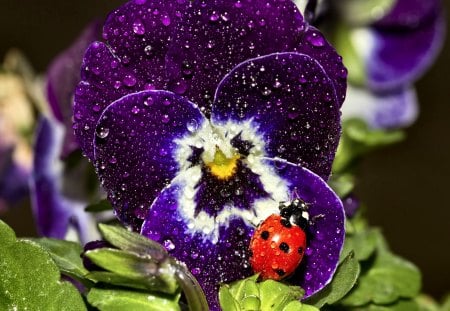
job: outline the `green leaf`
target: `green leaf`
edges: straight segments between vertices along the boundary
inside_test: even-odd
[[[394,303],[385,305],[383,305],[369,304],[364,306],[353,308],[346,309],[344,310],[353,311],[420,311],[420,308],[418,304],[413,300],[399,300]]]
[[[442,304],[441,311],[450,311],[450,294],[448,294],[444,299]]]
[[[271,280],[266,280],[260,283],[259,283],[261,306],[261,310],[274,310],[272,311],[281,310],[289,303],[294,300],[299,300],[304,294],[304,290],[299,287],[295,286],[289,286],[277,281]]]
[[[306,302],[320,308],[326,304],[333,304],[337,302],[341,299],[352,289],[356,282],[358,278],[360,271],[360,266],[353,252],[349,252],[351,253],[346,257],[338,267],[331,282],[323,289],[319,292],[313,296],[306,300]]]
[[[106,211],[112,210],[112,207],[109,201],[105,199],[102,200],[96,203],[88,205],[85,209],[86,212],[94,213],[98,213]]]
[[[70,241],[47,238],[36,238],[30,240],[38,244],[46,250],[50,255],[58,267],[61,273],[69,276],[81,282],[89,287],[93,285],[85,279],[85,275],[90,272],[84,268],[80,254],[81,254],[83,250],[80,244],[75,242]]]
[[[346,197],[353,191],[355,183],[355,176],[351,174],[333,174],[328,182],[330,186],[336,193],[340,198],[344,198]]]
[[[338,147],[335,159],[333,163],[333,172],[336,174],[341,174],[347,171],[354,163],[356,161],[364,155],[374,150],[403,140],[405,136],[404,132],[399,130],[395,131],[390,131],[378,129],[371,129],[362,119],[348,119],[343,124],[343,132],[340,143]]]
[[[440,307],[439,306],[435,300],[429,296],[422,294],[418,296],[417,296],[415,300],[419,307],[419,310],[422,311],[440,311]]]
[[[241,310],[239,302],[235,299],[234,298],[230,291],[230,286],[226,284],[220,287],[219,294],[219,301],[222,311],[239,311]]]
[[[48,311],[57,310],[86,310],[84,303],[79,293],[73,285],[67,282],[60,281],[60,272],[50,256],[44,249],[34,242],[27,240],[16,240],[13,230],[0,220],[0,310],[44,310]]]
[[[144,310],[161,311],[179,311],[180,309],[178,303],[179,295],[163,297],[154,295],[150,293],[146,293],[123,290],[118,290],[102,289],[92,288],[87,297],[89,303],[95,307],[102,311],[121,311],[125,310],[130,311],[140,311]]]
[[[106,270],[123,277],[132,280],[144,286],[145,288],[157,291],[161,291],[167,293],[174,293],[178,288],[178,284],[170,264],[168,261],[161,262],[157,262],[151,258],[143,257],[136,254],[116,249],[103,248],[87,251],[85,254],[92,262]]]
[[[347,235],[344,244],[343,254],[347,254],[351,251],[355,252],[356,259],[359,261],[363,261],[368,259],[375,251],[379,242],[379,238],[381,234],[378,229],[370,229],[358,232],[357,232],[352,235]]]
[[[421,276],[418,268],[411,263],[395,255],[384,249],[384,247],[379,247],[373,263],[368,269],[361,274],[357,286],[340,302],[346,306],[361,306],[372,302],[376,304],[387,304],[392,303],[401,298],[411,298],[416,296],[419,292],[421,284]]]

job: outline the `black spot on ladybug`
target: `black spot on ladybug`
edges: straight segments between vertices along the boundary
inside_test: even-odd
[[[262,239],[267,240],[269,237],[269,232],[267,231],[263,231],[260,236],[261,236]]]
[[[284,242],[283,242],[279,245],[280,251],[281,249],[284,253],[288,253],[290,248],[288,244]]]
[[[276,269],[275,272],[280,276],[284,276],[286,272],[282,269]]]
[[[283,226],[287,228],[291,228],[292,226],[292,225],[288,219],[283,218],[282,217],[280,221],[282,225]]]
[[[302,254],[304,250],[303,251],[303,247],[299,247],[298,249],[298,253],[301,254]]]

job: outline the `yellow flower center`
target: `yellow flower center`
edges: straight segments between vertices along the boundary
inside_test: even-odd
[[[213,161],[209,163],[206,163],[206,165],[209,169],[212,175],[222,180],[226,180],[233,176],[236,170],[238,161],[240,157],[239,154],[233,155],[230,159],[217,147],[214,157]]]

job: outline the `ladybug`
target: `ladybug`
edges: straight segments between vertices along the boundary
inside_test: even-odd
[[[279,204],[280,214],[272,214],[261,223],[256,229],[250,242],[250,263],[255,273],[259,273],[262,279],[269,279],[280,280],[292,274],[296,269],[302,260],[306,246],[307,240],[305,230],[309,222],[308,204],[300,198],[296,198],[290,202],[282,202]]]

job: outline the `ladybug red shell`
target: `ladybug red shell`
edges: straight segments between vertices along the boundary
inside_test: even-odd
[[[262,279],[269,279],[279,280],[284,278],[293,273],[300,263],[303,257],[306,246],[306,235],[304,229],[289,220],[289,219],[276,214],[272,214],[258,226],[250,242],[250,250],[251,252],[250,263],[255,273],[259,273]],[[285,204],[284,207],[291,207],[293,204]],[[280,204],[280,210],[282,210],[282,204]]]

